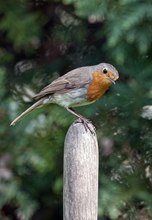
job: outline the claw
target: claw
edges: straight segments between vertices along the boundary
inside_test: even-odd
[[[92,124],[91,121],[90,121],[87,119],[83,117],[80,118],[80,116],[76,122],[77,123],[82,123],[84,126],[86,132],[88,132],[88,129],[91,133],[91,134],[95,135],[95,128]],[[92,129],[89,125],[90,123],[93,127]]]
[[[90,121],[81,115],[77,113],[71,108],[66,107],[68,108],[66,108],[67,110],[68,111],[77,117],[78,117],[78,121],[77,119],[76,123],[82,123],[84,126],[87,133],[87,129],[88,130],[92,133],[90,134],[94,134],[95,136],[95,128],[92,124],[91,121]],[[93,128],[92,130],[89,125],[90,124],[91,124]]]

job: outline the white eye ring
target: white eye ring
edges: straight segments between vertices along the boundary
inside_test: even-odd
[[[103,72],[105,75],[108,71],[105,67],[102,72]]]

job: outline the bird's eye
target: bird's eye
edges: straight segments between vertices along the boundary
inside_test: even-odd
[[[104,68],[103,71],[104,75],[105,74],[108,72],[106,68]]]

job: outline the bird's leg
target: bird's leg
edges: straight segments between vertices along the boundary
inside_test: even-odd
[[[93,129],[92,131],[88,124],[91,122],[86,118],[84,117],[80,114],[76,113],[74,109],[70,108],[67,107],[66,110],[68,111],[80,119],[80,120],[83,124],[85,128],[86,132],[88,128],[93,135],[94,133]]]

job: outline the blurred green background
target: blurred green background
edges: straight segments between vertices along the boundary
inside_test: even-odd
[[[62,188],[63,166],[63,149],[64,139],[68,128],[75,118],[60,106],[52,105],[34,111],[14,127],[9,126],[11,120],[33,103],[32,96],[57,77],[77,67],[105,62],[113,64],[118,70],[121,77],[117,82],[103,98],[94,104],[76,109],[92,121],[96,128],[99,143],[100,159],[99,207],[98,220],[148,220],[152,218],[152,95],[152,0],[120,0],[116,1],[108,0],[14,0],[0,1],[0,128],[0,220],[47,220],[62,219]]]

